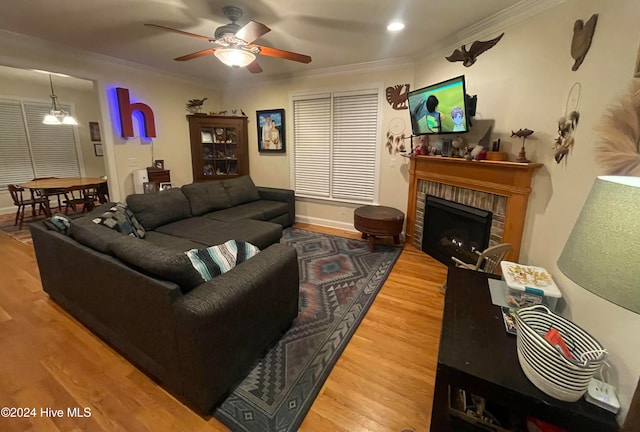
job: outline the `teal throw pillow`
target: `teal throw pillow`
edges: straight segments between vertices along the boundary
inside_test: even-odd
[[[204,249],[193,249],[186,252],[185,253],[194,267],[205,281],[209,281],[215,277],[228,271],[243,262],[254,256],[259,252],[258,248],[250,243],[242,241],[230,240],[223,244],[214,246]]]
[[[70,218],[64,214],[60,213],[56,213],[51,217],[43,221],[43,225],[44,224],[48,230],[53,230],[63,234],[68,235],[71,222]]]

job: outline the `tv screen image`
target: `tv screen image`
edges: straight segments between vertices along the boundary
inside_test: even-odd
[[[469,132],[469,125],[467,117],[465,80],[464,75],[409,92],[408,98],[410,115],[413,135],[460,133]]]

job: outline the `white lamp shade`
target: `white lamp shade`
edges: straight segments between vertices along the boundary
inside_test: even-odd
[[[589,291],[624,308],[640,314],[640,177],[604,176],[596,179],[590,193],[558,261],[558,268],[574,282]]]
[[[43,124],[52,125],[57,125],[61,124],[61,123],[57,117],[50,113],[46,115],[45,116],[43,120]]]
[[[244,67],[252,63],[255,59],[255,55],[251,52],[240,49],[232,48],[222,48],[214,50],[214,54],[220,61],[229,66],[236,67]]]
[[[78,123],[75,119],[75,118],[69,115],[68,115],[64,117],[62,121],[62,124],[67,125],[78,125]]]

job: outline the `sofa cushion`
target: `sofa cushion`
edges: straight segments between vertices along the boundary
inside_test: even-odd
[[[222,180],[221,182],[230,198],[231,206],[236,206],[244,203],[256,201],[260,199],[260,196],[256,187],[252,180],[248,175],[234,178]]]
[[[264,215],[263,220],[269,220],[277,217],[284,214],[288,214],[289,208],[286,202],[263,200],[253,202],[244,204],[243,203],[240,207],[247,210],[247,211],[252,210],[261,211]]]
[[[211,245],[221,244],[229,240],[240,240],[248,242],[256,246],[262,250],[274,243],[278,243],[282,235],[282,226],[268,222],[246,219],[236,221],[222,224],[219,228],[215,229],[204,227],[202,229],[190,231],[184,237],[194,241]]]
[[[202,283],[203,280],[199,273],[195,270],[186,254],[177,250],[160,247],[153,244],[147,241],[133,237],[125,236],[111,243],[111,248],[115,256],[127,264],[140,270],[145,273],[157,278],[173,282],[180,286],[183,293],[186,293]],[[135,290],[135,285],[130,288]]]
[[[231,206],[231,201],[221,181],[208,181],[204,182],[194,183],[182,186],[182,190],[189,201],[191,209],[192,215],[199,216],[205,213],[217,210],[228,208]]]
[[[181,252],[185,252],[189,250],[210,246],[209,244],[199,242],[184,238],[166,234],[155,231],[149,231],[145,237],[145,241],[146,241],[160,247],[176,250]]]
[[[203,230],[215,230],[223,228],[227,225],[225,222],[214,220],[204,217],[192,217],[182,220],[173,222],[156,228],[155,231],[166,234],[178,237],[189,237],[191,232]],[[209,243],[208,245],[216,244],[214,243]]]
[[[249,203],[205,214],[204,217],[213,220],[228,222],[236,221],[242,219],[266,220],[263,209],[249,206],[254,203]]]
[[[86,246],[103,253],[113,255],[110,246],[112,242],[126,236],[126,235],[101,225],[93,223],[92,219],[88,217],[84,217],[73,220],[70,227],[70,236],[80,243]]]
[[[117,203],[107,211],[93,218],[92,222],[106,227],[127,235],[132,235],[139,238],[144,238],[145,234],[145,230],[131,211],[123,203]]]
[[[237,265],[256,255],[260,251],[257,247],[247,242],[234,240],[230,240],[220,245],[217,245],[202,249],[195,249],[185,252],[187,256],[204,281],[208,281],[232,269]]]
[[[171,189],[148,194],[134,194],[127,196],[126,200],[129,207],[146,230],[152,230],[161,225],[190,217],[191,213],[189,202],[180,188],[173,188]]]

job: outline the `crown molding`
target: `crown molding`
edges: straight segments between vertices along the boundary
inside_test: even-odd
[[[227,83],[226,89],[257,87],[267,84],[278,84],[295,81],[306,78],[325,78],[343,75],[351,75],[355,73],[364,73],[400,69],[406,67],[414,67],[418,63],[440,56],[442,52],[456,48],[470,40],[480,38],[499,31],[532,17],[565,2],[567,0],[523,0],[438,42],[430,43],[428,52],[422,51],[419,57],[404,57],[347,65],[310,70],[302,72],[298,72],[293,75],[282,75],[250,83],[245,82]]]
[[[357,73],[367,73],[394,70],[405,68],[414,68],[415,62],[411,57],[401,57],[376,61],[331,67],[314,69],[293,74],[284,74],[267,78],[257,81],[247,82],[243,81],[227,83],[225,89],[230,90],[238,88],[245,88],[261,87],[265,85],[273,85],[290,83],[310,78],[329,78],[339,76],[346,76],[353,75]]]
[[[361,63],[314,69],[279,75],[249,82],[243,80],[223,82],[206,80],[174,73],[139,63],[89,51],[82,50],[31,36],[0,29],[0,40],[21,45],[27,51],[34,47],[44,48],[58,54],[57,58],[64,57],[80,64],[90,62],[99,63],[115,64],[120,66],[150,73],[191,85],[197,85],[217,91],[238,88],[258,87],[270,84],[281,84],[309,78],[325,78],[363,73],[386,71],[411,67],[440,55],[444,52],[456,48],[472,39],[478,39],[497,32],[559,5],[567,0],[523,0],[438,42],[429,43],[429,51],[421,51],[420,56],[395,58]],[[17,68],[31,68],[42,69],[46,64],[0,54],[0,63]],[[100,79],[99,75],[90,68],[86,70],[72,70],[63,67],[54,72],[63,72],[78,78],[93,80]]]
[[[196,78],[177,74],[139,63],[89,51],[82,50],[58,43],[23,34],[0,29],[0,45],[6,41],[20,46],[27,52],[35,48],[45,49],[57,54],[56,58],[74,62],[91,64],[98,63],[97,68],[102,63],[115,64],[120,66],[154,74],[162,77],[176,80],[191,85],[195,84],[214,90],[220,90],[220,86],[215,86],[210,82]],[[23,69],[48,69],[49,65],[22,58],[0,54],[0,64]],[[90,70],[79,70],[56,66],[56,70],[51,72],[64,73],[76,78],[91,80],[101,79],[98,74]]]
[[[523,0],[460,31],[438,42],[429,44],[431,48],[427,54],[413,59],[420,62],[431,59],[445,51],[448,51],[459,47],[463,44],[467,44],[471,40],[476,40],[498,32],[559,5],[567,0]]]

